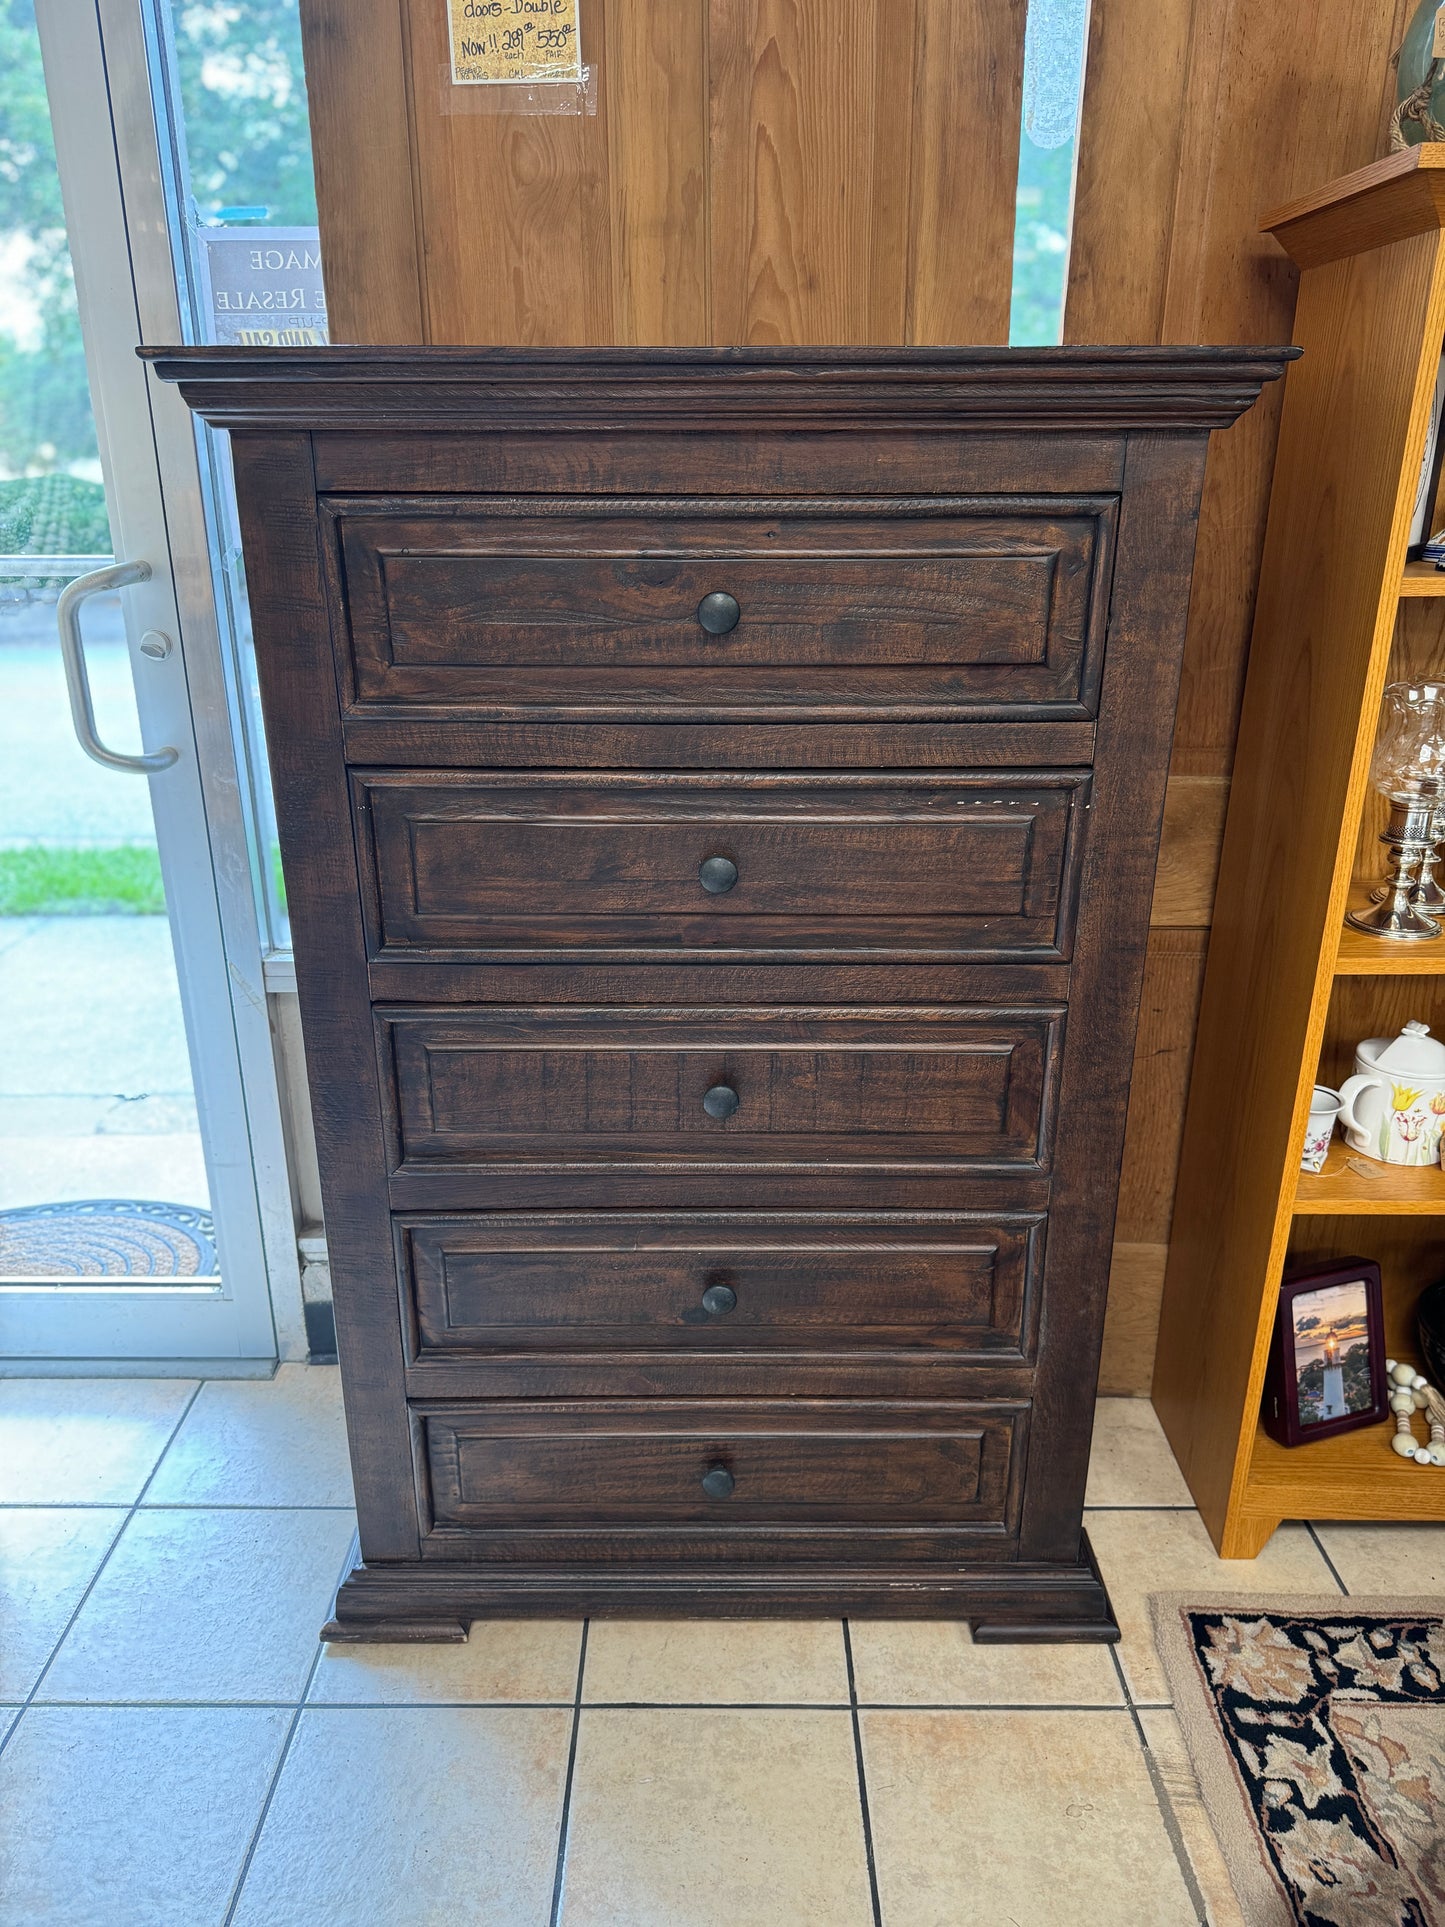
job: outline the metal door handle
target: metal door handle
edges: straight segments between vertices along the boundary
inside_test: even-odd
[[[69,583],[58,598],[57,620],[71,713],[76,737],[85,753],[104,767],[131,773],[150,774],[168,769],[179,760],[179,750],[169,746],[150,753],[126,754],[107,749],[98,737],[79,621],[80,606],[89,596],[150,580],[153,571],[148,563],[140,561],[109,566],[85,575]]]

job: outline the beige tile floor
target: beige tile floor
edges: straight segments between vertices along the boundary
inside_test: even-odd
[[[1146,1595],[1155,1589],[1426,1590],[1445,1581],[1445,1529],[1289,1525],[1253,1565],[1217,1561],[1147,1403],[1100,1402],[1087,1522],[1125,1632],[1121,1647],[977,1648],[957,1623],[481,1622],[464,1647],[322,1648],[316,1637],[354,1532],[335,1371],[287,1365],[270,1382],[3,1381],[0,1394],[0,1927],[635,1927],[1175,1927],[1243,1927],[1200,1803],[1148,1630]]]

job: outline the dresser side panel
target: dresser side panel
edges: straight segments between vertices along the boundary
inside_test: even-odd
[[[322,577],[310,436],[237,434],[232,441],[249,599],[291,921],[332,1277],[338,1340],[363,1556],[370,1561],[417,1558],[419,1546],[410,1428],[406,1410],[399,1302],[392,1252],[377,1067],[371,1034],[369,987],[330,624]]]

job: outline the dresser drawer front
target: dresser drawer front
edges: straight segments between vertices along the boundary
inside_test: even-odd
[[[378,1011],[384,1072],[394,1091],[396,1150],[405,1165],[581,1161],[661,1165],[916,1160],[1039,1168],[1046,1162],[1061,1011],[877,1010],[836,1015],[810,1010],[478,1009],[461,1012],[399,1008]]]
[[[879,1407],[767,1402],[712,1407],[687,1401],[674,1407],[651,1404],[429,1411],[422,1420],[436,1526],[675,1523],[726,1527],[805,1521],[1005,1523],[1017,1412],[935,1405]]]
[[[420,1359],[495,1351],[678,1350],[713,1353],[786,1348],[841,1352],[866,1347],[1020,1356],[1042,1253],[1042,1218],[834,1219],[741,1213],[726,1219],[656,1214],[639,1217],[505,1214],[449,1220],[411,1219],[397,1225],[399,1263]]]
[[[833,501],[552,500],[454,497],[390,507],[334,498],[330,503],[356,699],[361,704],[456,704],[473,711],[642,707],[737,712],[919,705],[927,709],[1092,715],[1096,702],[1115,514],[1114,498],[845,498]],[[715,596],[731,597],[737,618],[728,609],[717,618],[701,606]]]
[[[1083,774],[945,782],[912,776],[868,784],[762,776],[691,779],[645,776],[512,778],[489,774],[426,775],[366,772],[353,777],[361,862],[372,902],[371,953],[382,961],[417,953],[461,959],[625,948],[644,955],[917,954],[946,959],[998,956],[1047,961],[1067,958],[1088,780]]]

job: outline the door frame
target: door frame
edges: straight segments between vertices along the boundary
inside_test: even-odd
[[[221,1284],[136,1285],[66,1284],[0,1289],[0,1372],[269,1372],[276,1357],[305,1357],[306,1347],[285,1119],[263,975],[263,943],[245,804],[247,775],[238,756],[237,705],[217,617],[197,433],[178,392],[153,381],[135,346],[184,340],[172,235],[152,88],[155,69],[138,0],[42,0],[37,17],[116,559],[149,561],[152,577],[121,592],[143,743],[180,749],[176,765],[150,778],[116,774],[114,781],[149,781],[222,1265]],[[163,661],[139,654],[139,638],[158,629],[176,644]]]

